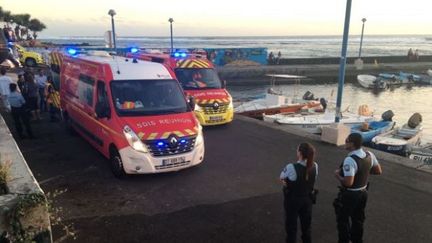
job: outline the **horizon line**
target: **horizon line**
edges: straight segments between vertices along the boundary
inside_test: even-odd
[[[197,37],[203,38],[226,37],[224,38],[231,37],[235,37],[233,38],[240,37],[338,37],[343,35],[341,34],[318,35],[308,34],[303,35],[192,35],[174,36],[174,38]],[[420,37],[427,36],[432,36],[432,34],[364,34],[364,36],[422,36]],[[91,37],[104,38],[104,35],[60,35],[56,36],[41,36],[40,39],[48,38],[71,37]],[[122,36],[117,36],[117,38],[121,37],[132,38],[139,38],[143,37],[150,38],[148,37],[155,38],[170,38],[170,36],[159,36],[139,35],[126,35]],[[354,34],[348,36],[361,36],[361,34]]]

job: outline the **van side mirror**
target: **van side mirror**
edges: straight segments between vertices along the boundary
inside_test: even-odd
[[[193,96],[189,96],[188,101],[189,105],[193,111],[195,108],[195,103],[196,105],[195,98]]]
[[[97,116],[97,118],[102,119],[100,118],[105,118],[110,119],[111,117],[111,111],[106,103],[102,102],[98,102],[96,105],[95,110],[95,112]]]

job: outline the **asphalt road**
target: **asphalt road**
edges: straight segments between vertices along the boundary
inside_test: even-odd
[[[107,160],[78,136],[70,136],[59,123],[50,123],[46,120],[33,124],[37,140],[18,140],[19,145],[29,165],[45,192],[68,189],[55,199],[55,207],[63,207],[62,218],[67,223],[73,223],[77,233],[77,240],[72,242],[284,242],[284,229],[281,187],[277,176],[286,163],[295,161],[296,146],[306,139],[254,123],[235,119],[231,125],[205,129],[205,139],[206,153],[204,162],[199,166],[174,173],[132,176],[124,180],[118,180],[111,174]],[[365,242],[432,242],[432,175],[386,161],[381,161],[385,173],[381,176],[372,178],[365,227]],[[337,192],[337,183],[332,174],[344,157],[346,151],[324,143],[312,142],[317,147],[320,172],[316,186],[320,189],[318,203],[313,210],[313,242],[337,242],[337,236],[335,219],[332,202]],[[63,234],[58,226],[54,226],[54,238],[59,239]]]

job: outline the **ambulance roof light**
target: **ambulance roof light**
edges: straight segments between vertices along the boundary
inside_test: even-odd
[[[73,48],[68,48],[67,51],[68,54],[73,55],[77,54],[77,50]]]
[[[186,58],[187,57],[187,53],[183,52],[176,52],[172,54],[175,58]]]
[[[130,50],[131,53],[136,53],[140,50],[138,48],[134,47],[133,46]]]

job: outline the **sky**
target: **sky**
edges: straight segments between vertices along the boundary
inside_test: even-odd
[[[108,13],[109,9],[114,9],[117,13],[115,19],[117,36],[169,36],[169,17],[173,18],[174,34],[178,36],[280,36],[313,35],[342,35],[346,4],[346,0],[251,0],[247,1],[223,0],[206,1],[198,0],[107,0],[0,0],[0,6],[14,13],[28,13],[44,22],[48,27],[39,36],[44,37],[75,36],[102,36],[105,31],[111,29],[111,22]],[[408,1],[396,0],[353,0],[352,6],[350,34],[360,34],[362,25],[361,18],[367,18],[365,34],[375,35],[382,34],[432,34],[432,16],[431,12],[432,0],[412,0]]]

